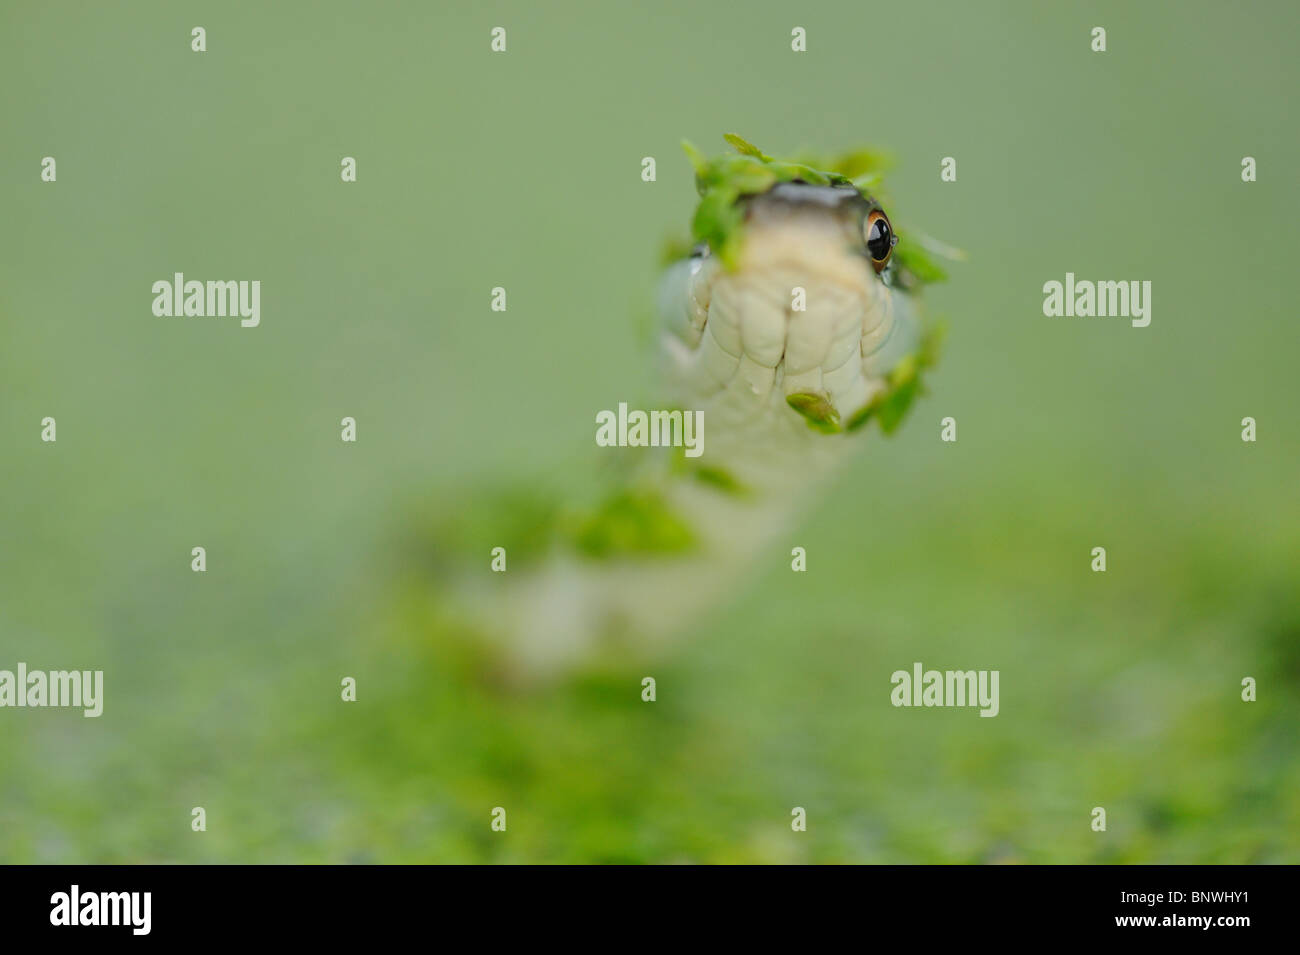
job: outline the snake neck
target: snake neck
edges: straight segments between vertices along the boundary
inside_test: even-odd
[[[726,268],[712,258],[693,258],[670,268],[660,290],[665,407],[694,412],[703,423],[700,457],[687,459],[681,448],[663,449],[629,483],[605,515],[597,515],[586,547],[560,548],[543,564],[517,575],[494,595],[492,631],[504,635],[511,665],[529,675],[559,674],[605,647],[626,661],[698,627],[756,560],[786,559],[793,542],[781,539],[863,437],[848,425],[885,387],[885,375],[915,345],[914,326],[905,302],[844,244],[837,219],[801,213],[754,225],[737,268]]]
[[[721,482],[665,461],[634,479],[635,500],[656,500],[654,520],[669,519],[688,530],[689,540],[664,552],[595,557],[560,548],[538,567],[522,572],[492,596],[491,632],[504,642],[510,670],[532,680],[558,676],[603,653],[623,662],[651,658],[675,639],[687,636],[738,588],[752,565],[789,553],[795,541],[782,541],[851,448],[843,442],[813,444],[797,470],[781,466],[783,455],[766,456],[760,447],[745,448],[738,442],[729,463],[732,473],[744,476],[745,484]]]

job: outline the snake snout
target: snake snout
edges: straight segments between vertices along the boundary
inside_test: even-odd
[[[800,416],[819,431],[833,432],[845,429],[882,387],[880,349],[890,340],[897,315],[893,293],[841,233],[837,217],[827,210],[801,208],[787,215],[759,215],[747,225],[744,242],[733,268],[710,258],[683,263],[676,273],[669,326],[676,334],[667,351],[687,397],[717,401],[716,412],[743,422],[769,407],[782,416]]]

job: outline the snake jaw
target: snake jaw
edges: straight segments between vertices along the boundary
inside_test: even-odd
[[[719,424],[714,434],[743,431],[751,435],[797,433],[840,434],[865,418],[888,383],[887,376],[914,339],[909,309],[863,256],[854,205],[838,199],[800,202],[783,193],[768,199],[760,195],[747,201],[743,240],[730,264],[706,254],[672,266],[664,287],[671,292],[660,299],[672,335],[665,337],[670,368],[678,386],[675,400],[707,411]],[[813,187],[803,186],[798,194],[818,195]]]

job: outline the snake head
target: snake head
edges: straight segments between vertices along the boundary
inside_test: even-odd
[[[886,210],[865,187],[876,175],[853,177],[795,162],[779,162],[737,137],[732,142],[739,154],[708,161],[693,156],[701,198],[692,227],[698,242],[691,258],[670,270],[661,304],[671,330],[667,345],[669,363],[684,401],[709,404],[711,417],[741,428],[765,415],[779,415],[826,435],[854,429],[876,415],[895,397],[910,399],[919,389],[918,370],[928,362],[914,308],[902,293],[920,284],[895,262],[902,245]]]
[[[814,205],[833,206],[849,214],[850,226],[863,241],[864,250],[876,253],[872,258],[885,282],[908,292],[947,277],[930,252],[936,250],[952,258],[961,258],[960,253],[917,233],[901,237],[874,194],[883,185],[883,174],[890,162],[883,152],[862,148],[828,159],[804,155],[792,160],[776,159],[734,133],[724,137],[737,152],[707,159],[689,141],[682,144],[695,170],[695,183],[700,199],[691,223],[694,240],[726,267],[735,267],[750,220],[748,212],[756,197],[763,196]]]

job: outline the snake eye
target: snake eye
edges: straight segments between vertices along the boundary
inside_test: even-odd
[[[864,240],[875,269],[879,274],[885,268],[897,239],[885,214],[878,210],[872,210],[864,223]]]

